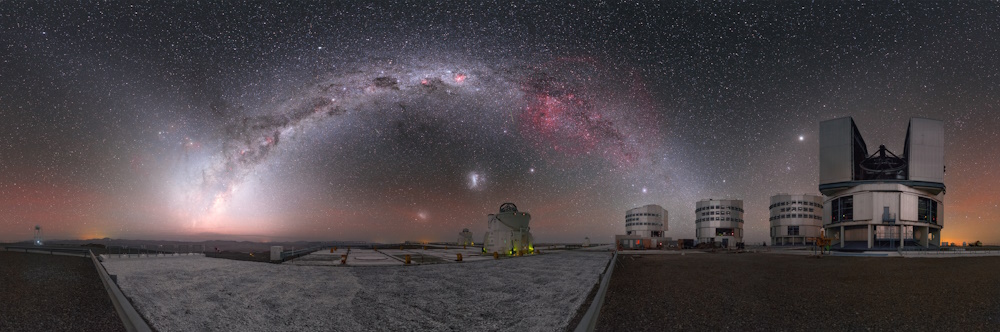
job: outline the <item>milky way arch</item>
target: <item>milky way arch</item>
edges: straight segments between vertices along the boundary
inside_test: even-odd
[[[498,123],[507,123],[538,152],[553,159],[564,157],[597,156],[619,166],[641,159],[639,143],[649,138],[649,126],[642,125],[654,110],[616,101],[634,87],[608,88],[610,74],[595,69],[594,64],[563,61],[557,66],[511,66],[499,68],[477,65],[370,65],[332,72],[287,100],[285,104],[263,115],[232,117],[222,131],[221,148],[202,170],[196,187],[187,194],[190,208],[194,209],[194,224],[224,208],[233,194],[254,170],[271,159],[272,153],[301,127],[350,116],[378,116],[374,103],[396,102],[404,112],[408,103],[426,103],[416,108],[446,122],[453,117],[464,116],[476,126],[488,126]],[[437,104],[448,98],[465,98],[464,103],[489,103],[491,107],[470,107],[474,114],[455,114]]]

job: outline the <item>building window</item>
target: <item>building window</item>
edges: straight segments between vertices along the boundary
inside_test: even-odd
[[[937,202],[933,200],[928,198],[920,197],[918,200],[918,220],[922,222],[937,224]]]
[[[716,236],[734,236],[734,230],[731,228],[717,228],[716,231]]]
[[[831,219],[833,223],[853,220],[853,196],[844,196],[831,201]]]
[[[786,226],[788,227],[787,232],[789,236],[795,236],[799,235],[799,226]]]

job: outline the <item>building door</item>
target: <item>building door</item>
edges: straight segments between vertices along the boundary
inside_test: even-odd
[[[723,238],[722,241],[722,247],[724,248],[728,248],[728,240],[730,239],[726,238]]]

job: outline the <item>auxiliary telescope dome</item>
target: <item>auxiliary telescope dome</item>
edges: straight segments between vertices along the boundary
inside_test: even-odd
[[[526,212],[520,212],[514,203],[506,202],[501,205],[497,214],[490,214],[487,216],[488,220],[488,230],[485,234],[483,244],[484,244],[483,251],[487,253],[492,252],[505,255],[521,255],[525,253],[533,253],[533,237],[530,233],[529,223],[531,218],[530,214]]]
[[[529,213],[523,212],[519,212],[515,204],[511,203],[503,203],[500,208],[500,212],[494,217],[498,220],[512,229],[516,229],[527,228],[531,217]]]
[[[503,203],[500,207],[499,211],[500,213],[509,212],[518,212],[518,210],[515,204],[511,203],[507,202],[509,203]]]

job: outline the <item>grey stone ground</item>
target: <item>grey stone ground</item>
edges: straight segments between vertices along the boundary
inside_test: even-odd
[[[768,254],[718,254],[620,256],[597,326],[599,331],[665,331],[669,330],[758,331],[795,331],[810,330],[833,331],[910,331],[997,330],[1000,325],[1000,257],[928,259],[853,257],[825,257],[820,259],[803,256]]]
[[[124,327],[118,317],[111,301],[90,258],[0,251],[0,331],[124,331]]]

